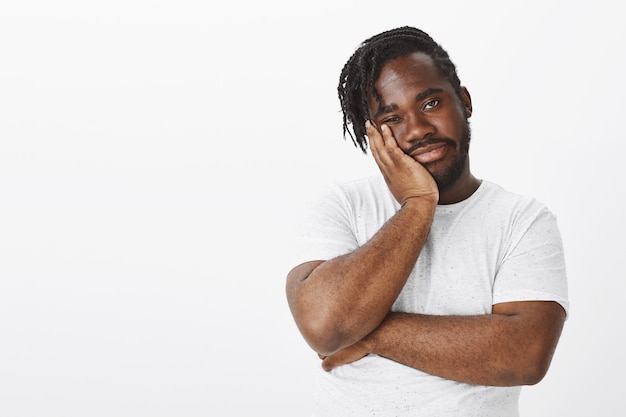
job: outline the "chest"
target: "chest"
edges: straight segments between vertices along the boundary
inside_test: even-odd
[[[462,213],[444,213],[435,218],[425,244],[421,251],[417,262],[401,293],[394,304],[392,310],[413,313],[456,315],[487,314],[491,312],[493,301],[493,285],[507,242],[507,225],[496,218],[485,213],[460,212]],[[361,223],[359,240],[367,241],[380,228],[382,219],[371,219],[369,224]]]

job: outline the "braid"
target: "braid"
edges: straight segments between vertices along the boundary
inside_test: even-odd
[[[341,72],[338,88],[338,94],[343,115],[343,136],[349,135],[353,143],[365,153],[368,147],[365,131],[365,122],[371,118],[368,109],[368,92],[380,103],[380,97],[374,86],[382,68],[388,61],[413,52],[423,52],[432,57],[439,71],[451,84],[458,96],[461,97],[461,87],[455,66],[450,59],[448,53],[426,33],[416,28],[406,26],[395,29],[389,30],[373,36],[363,42],[346,63]]]

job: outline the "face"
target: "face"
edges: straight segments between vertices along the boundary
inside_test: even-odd
[[[470,136],[470,131],[467,119],[471,114],[471,100],[468,92],[463,87],[461,99],[457,94],[448,80],[439,73],[431,57],[423,53],[413,53],[393,60],[384,65],[374,85],[381,99],[379,104],[371,94],[369,98],[369,112],[377,126],[385,124],[391,129],[399,147],[407,154],[423,165],[433,176],[440,190],[445,191],[453,187],[463,175],[469,175],[468,152]]]

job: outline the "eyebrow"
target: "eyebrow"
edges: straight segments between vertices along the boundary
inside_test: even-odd
[[[431,95],[436,94],[442,93],[444,90],[441,88],[429,88],[421,92],[416,95],[415,100],[417,102],[422,100],[426,98]],[[379,106],[374,116],[375,118],[385,114],[390,113],[397,109],[399,107],[394,103],[384,106]]]

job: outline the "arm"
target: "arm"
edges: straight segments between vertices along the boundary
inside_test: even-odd
[[[368,242],[352,253],[326,261],[315,261],[302,264],[292,270],[287,277],[287,298],[294,318],[305,339],[316,352],[330,354],[353,344],[372,332],[384,320],[415,264],[431,225],[439,195],[434,179],[422,166],[399,149],[389,129],[384,125],[380,133],[368,123],[368,134],[373,155],[393,195],[401,203],[401,208]]]
[[[565,320],[565,312],[557,302],[528,301],[494,304],[492,315],[464,316],[435,316],[401,313],[390,313],[377,329],[356,344],[332,356],[322,357],[324,369],[329,370],[339,365],[355,361],[369,353],[374,353],[434,375],[464,383],[500,386],[527,385],[539,382],[547,372]]]

